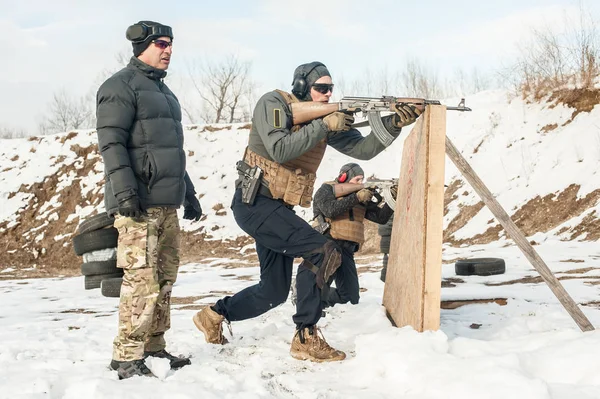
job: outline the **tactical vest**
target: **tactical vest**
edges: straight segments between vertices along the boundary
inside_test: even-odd
[[[302,207],[310,207],[316,178],[316,172],[323,158],[327,145],[326,140],[324,139],[315,146],[295,159],[286,162],[282,164],[276,162],[268,159],[254,152],[247,146],[244,157],[244,161],[251,166],[259,166],[263,171],[263,178],[268,184],[269,191],[274,199],[282,199],[285,203],[293,206],[298,205]],[[277,91],[285,100],[288,105],[299,100],[291,94],[278,90]],[[295,132],[302,126],[298,125],[294,125],[290,131]]]
[[[330,224],[329,234],[335,239],[345,240],[357,243],[361,245],[365,242],[364,231],[364,220],[366,211],[366,207],[363,205],[357,205],[352,208],[341,215],[333,219],[325,218]],[[327,184],[334,184],[328,182]]]

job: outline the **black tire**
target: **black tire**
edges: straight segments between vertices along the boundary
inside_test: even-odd
[[[122,282],[122,278],[111,278],[102,280],[101,285],[101,294],[106,297],[120,297],[120,294]]]
[[[95,275],[85,276],[84,281],[84,286],[86,290],[100,288],[101,286],[101,282],[106,279],[119,278],[123,276],[123,272],[118,273],[99,275]]]
[[[111,228],[101,229],[92,231],[73,237],[73,247],[75,252],[79,257],[85,253],[108,248],[113,248],[117,247],[118,235],[118,230],[113,227]]]
[[[83,263],[81,266],[81,271],[83,276],[95,275],[110,274],[119,273],[123,270],[116,267],[116,260],[109,260],[107,261],[99,261]]]
[[[457,275],[474,275],[485,276],[501,274],[505,273],[505,261],[500,258],[474,258],[459,260],[455,263],[455,271]]]
[[[391,236],[382,236],[380,240],[380,252],[383,253],[388,253],[390,252],[390,248]]]
[[[105,211],[94,216],[87,218],[80,223],[78,227],[78,233],[83,234],[92,231],[98,230],[108,226],[113,226],[114,222],[114,217],[109,217]]]

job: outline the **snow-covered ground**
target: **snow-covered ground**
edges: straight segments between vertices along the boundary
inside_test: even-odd
[[[481,277],[461,277],[464,282],[442,290],[442,300],[506,298],[508,304],[473,304],[441,312],[441,330],[434,332],[417,333],[409,327],[397,328],[391,326],[381,305],[383,289],[378,272],[365,272],[360,277],[362,291],[360,304],[335,306],[320,323],[328,343],[348,353],[348,359],[340,363],[318,364],[294,360],[288,353],[294,327],[291,319],[294,309],[289,301],[258,318],[233,324],[233,338],[228,346],[214,346],[206,343],[191,321],[196,310],[188,306],[212,303],[226,292],[234,292],[259,280],[258,267],[236,268],[236,261],[217,259],[183,265],[174,292],[171,329],[166,336],[171,352],[192,355],[192,365],[175,372],[170,372],[166,359],[151,359],[147,362],[159,379],[136,377],[122,382],[107,368],[117,324],[117,299],[101,297],[99,290],[83,290],[83,278],[14,280],[0,281],[0,398],[7,398],[396,398],[472,398],[577,399],[600,398],[600,331],[582,333],[544,284],[485,285],[537,275],[516,247],[502,241],[490,245],[465,248],[444,248],[445,261],[459,257],[486,256],[501,257],[506,260],[507,273],[499,276]],[[577,302],[586,303],[599,299],[600,252],[596,243],[568,242],[549,240],[536,247],[557,276],[578,277],[561,281]],[[594,325],[600,325],[600,310],[590,305],[582,308]],[[380,266],[380,257],[359,259],[359,266]],[[443,265],[443,278],[455,277],[453,263]],[[588,272],[575,271],[583,268],[591,268]]]

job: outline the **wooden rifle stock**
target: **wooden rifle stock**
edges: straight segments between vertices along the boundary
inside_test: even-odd
[[[327,103],[311,101],[304,102],[290,103],[292,115],[294,125],[302,124],[318,118],[321,118],[327,115],[340,110],[340,103],[335,102],[333,103]]]
[[[335,197],[337,198],[346,196],[352,193],[357,192],[366,187],[365,186],[364,184],[344,183],[335,183],[337,184],[333,184],[333,188]]]

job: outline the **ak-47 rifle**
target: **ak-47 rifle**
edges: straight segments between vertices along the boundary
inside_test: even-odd
[[[355,114],[361,112],[363,117],[367,117],[369,121],[357,123],[353,125],[354,128],[370,125],[374,134],[385,147],[389,146],[393,141],[394,137],[390,135],[385,128],[381,119],[380,112],[395,112],[396,105],[411,105],[423,111],[427,105],[443,105],[437,100],[431,100],[419,98],[383,96],[378,98],[374,97],[344,97],[338,102],[327,103],[319,102],[296,102],[291,104],[291,108],[294,125],[305,123],[314,119],[320,118],[337,111]],[[471,111],[470,107],[466,107],[464,99],[456,106],[446,106],[446,110],[461,111]]]
[[[375,191],[380,195],[392,210],[395,210],[396,199],[392,189],[397,193],[398,179],[379,179],[373,178],[362,184],[346,183],[339,183],[333,184],[334,195],[338,198],[341,197],[346,196],[352,193],[357,192],[365,188]]]

